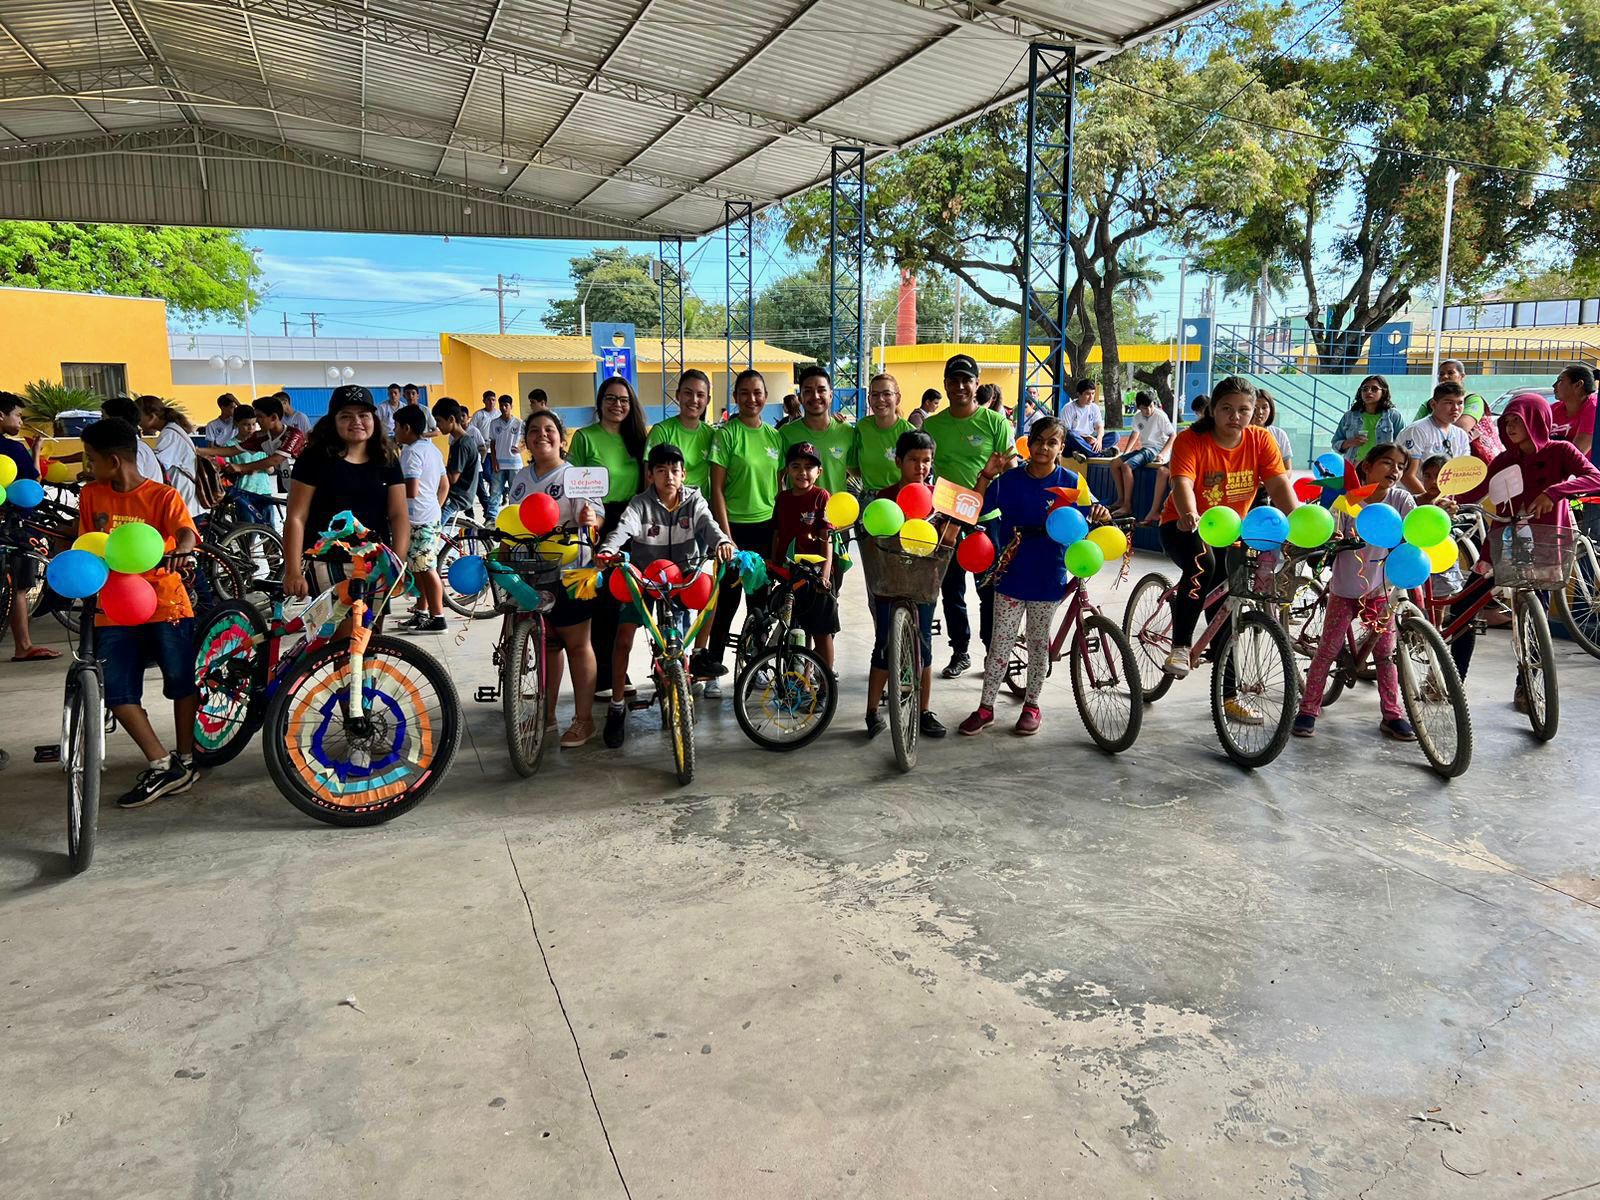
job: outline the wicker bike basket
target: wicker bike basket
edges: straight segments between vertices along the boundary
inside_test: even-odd
[[[1289,603],[1300,581],[1286,556],[1278,551],[1260,551],[1241,544],[1227,548],[1228,593],[1235,598],[1256,600],[1276,604]]]
[[[497,609],[541,612],[549,609],[553,603],[552,589],[561,587],[563,564],[559,551],[546,549],[542,542],[518,539],[506,539],[485,559]]]
[[[1496,585],[1501,587],[1564,590],[1574,566],[1576,551],[1575,531],[1569,527],[1528,523],[1492,527],[1488,540]]]
[[[906,553],[900,546],[897,538],[876,538],[862,534],[859,539],[859,559],[868,591],[875,597],[906,600],[918,604],[931,603],[939,596],[943,578],[955,551],[954,545],[940,544],[927,556],[917,556]]]

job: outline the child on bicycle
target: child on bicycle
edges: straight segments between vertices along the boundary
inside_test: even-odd
[[[189,791],[198,776],[192,762],[198,694],[194,668],[193,611],[184,577],[165,565],[144,574],[156,592],[157,608],[149,621],[140,625],[113,625],[102,612],[95,617],[97,655],[104,667],[106,704],[148,761],[132,788],[116,801],[120,808],[139,808],[162,797]],[[79,497],[79,533],[109,532],[122,525],[142,522],[156,529],[175,556],[190,556],[198,540],[197,529],[177,490],[142,477],[138,467],[138,432],[121,419],[103,419],[86,427],[81,435],[93,481],[82,488]],[[168,753],[142,704],[145,669],[152,661],[160,667],[164,696],[174,704],[176,752]]]
[[[1379,734],[1401,742],[1416,741],[1415,731],[1403,712],[1394,657],[1397,635],[1387,601],[1388,589],[1384,571],[1388,551],[1372,546],[1336,553],[1328,594],[1323,629],[1307,675],[1305,691],[1292,730],[1294,737],[1313,738],[1329,672],[1346,641],[1346,633],[1358,615],[1371,629],[1382,623],[1374,649],[1381,715]],[[1409,460],[1404,450],[1389,442],[1372,446],[1357,469],[1364,484],[1378,486],[1366,504],[1386,503],[1404,516],[1416,507],[1414,496],[1400,484]],[[1349,537],[1355,533],[1355,519],[1346,512],[1338,516],[1337,535]]]
[[[268,472],[256,471],[238,474],[228,473],[229,486],[235,490],[238,507],[250,521],[271,527],[275,524],[272,504],[269,499],[276,492],[273,478]],[[237,405],[234,410],[234,428],[233,451],[226,458],[229,465],[245,466],[264,461],[269,455],[262,449],[246,449],[247,444],[252,444],[260,430],[254,407],[247,405]]]
[[[788,490],[780,491],[775,501],[773,542],[769,558],[779,564],[801,554],[822,557],[817,586],[806,586],[795,592],[794,623],[812,638],[818,657],[832,671],[834,660],[834,636],[840,628],[836,597],[832,587],[834,561],[832,535],[824,514],[831,494],[816,485],[822,467],[821,456],[812,442],[802,441],[787,447],[785,468]]]
[[[1053,417],[1036,419],[1027,436],[1028,461],[1003,473],[986,490],[982,510],[999,515],[988,523],[987,531],[1000,551],[995,577],[994,635],[989,644],[980,704],[958,728],[963,735],[977,735],[995,721],[994,704],[1013,647],[1026,617],[1028,670],[1024,704],[1014,729],[1020,737],[1037,734],[1042,720],[1038,701],[1050,664],[1051,617],[1067,592],[1069,579],[1062,547],[1045,532],[1046,517],[1061,499],[1052,489],[1065,489],[1076,494],[1078,504],[1088,506],[1090,520],[1109,521],[1109,512],[1094,499],[1085,477],[1060,465],[1066,442],[1065,426]]]
[[[610,562],[625,549],[640,571],[659,559],[670,560],[682,570],[693,566],[709,555],[724,563],[731,560],[735,546],[713,516],[708,502],[697,489],[684,485],[685,463],[681,448],[665,441],[650,448],[646,460],[647,487],[630,501],[614,529],[604,539],[598,551],[601,562]],[[603,736],[604,745],[615,750],[624,744],[626,729],[626,672],[636,630],[645,617],[632,602],[622,606],[612,653],[612,689]]]
[[[869,594],[874,620],[874,644],[871,652],[865,721],[868,739],[874,738],[887,726],[877,708],[888,684],[887,639],[894,608],[892,601],[875,597]],[[928,485],[932,477],[935,443],[930,435],[920,430],[911,430],[901,434],[895,446],[895,458],[900,474],[900,481],[882,489],[877,497],[895,500],[903,487],[912,484]],[[935,605],[930,602],[917,605],[918,634],[922,667],[920,678],[920,732],[923,737],[944,738],[948,730],[930,707],[932,674],[932,627]]]

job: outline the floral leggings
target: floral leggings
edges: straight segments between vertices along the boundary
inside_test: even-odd
[[[981,705],[993,709],[1000,685],[1005,676],[1008,661],[1026,616],[1026,643],[1028,662],[1025,704],[1036,706],[1049,668],[1049,643],[1051,635],[1051,619],[1060,601],[1022,601],[996,591],[994,597],[993,631],[986,662]]]
[[[1305,691],[1299,710],[1300,715],[1319,716],[1330,669],[1346,642],[1346,634],[1357,615],[1365,617],[1362,600],[1330,595],[1321,638],[1307,674]],[[1381,713],[1386,721],[1403,717],[1395,657],[1397,634],[1392,621],[1388,622],[1374,645],[1373,657],[1375,661]]]

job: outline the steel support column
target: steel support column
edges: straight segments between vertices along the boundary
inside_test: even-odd
[[[725,201],[726,304],[727,378],[723,404],[731,404],[733,381],[739,371],[753,368],[753,204],[741,201]]]
[[[1068,361],[1066,352],[1068,272],[1072,260],[1070,225],[1076,48],[1036,44],[1029,46],[1029,79],[1026,103],[1027,137],[1025,166],[1027,203],[1023,250],[1022,329],[1018,396],[1016,410],[1019,435],[1025,427],[1029,388],[1033,386],[1051,398],[1050,411],[1059,412],[1066,401]]]
[[[866,385],[870,372],[866,359],[866,339],[868,315],[865,309],[866,188],[865,149],[857,147],[834,147],[831,152],[829,261],[830,313],[829,370],[840,405],[853,402],[858,419],[863,413]]]
[[[658,254],[662,398],[662,418],[670,414],[669,403],[674,398],[677,381],[684,369],[684,325],[685,321],[682,240],[662,238],[658,245]]]

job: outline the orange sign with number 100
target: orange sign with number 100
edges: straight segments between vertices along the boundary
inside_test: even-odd
[[[946,479],[941,479],[934,482],[933,505],[935,511],[943,514],[964,525],[976,525],[982,511],[982,495],[978,492],[961,487]]]

